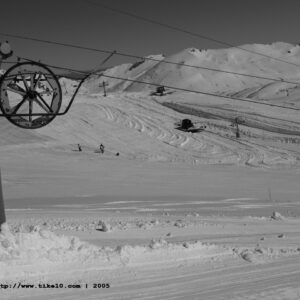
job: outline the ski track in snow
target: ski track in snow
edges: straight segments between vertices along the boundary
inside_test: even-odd
[[[298,299],[300,292],[299,286],[300,272],[299,247],[292,246],[279,248],[251,247],[241,246],[237,247],[197,242],[178,242],[174,243],[159,239],[151,241],[149,245],[135,246],[125,245],[114,248],[106,247],[98,247],[69,236],[59,236],[37,226],[30,226],[29,231],[4,232],[0,237],[0,272],[2,284],[32,284],[45,283],[82,284],[82,289],[24,289],[12,288],[0,290],[1,299],[38,299],[42,295],[44,299],[99,299],[100,294],[102,299],[217,299]],[[85,283],[91,287],[94,282],[110,282],[111,289],[85,289]],[[248,234],[249,241],[256,237],[258,233]],[[220,235],[221,241],[225,239],[230,242],[229,236]],[[260,220],[262,226],[271,222]],[[280,226],[290,226],[294,224],[288,222]],[[272,234],[268,235],[264,234],[265,238],[272,239]],[[234,237],[245,239],[244,234]],[[294,236],[300,236],[298,230]]]
[[[107,100],[102,98],[99,104],[94,104],[98,112],[98,117],[121,126],[137,132],[143,135],[143,138],[154,140],[154,151],[160,151],[165,160],[172,160],[180,154],[183,160],[195,163],[230,163],[244,165],[265,167],[280,164],[296,164],[296,159],[291,153],[243,139],[238,140],[233,137],[229,138],[217,132],[213,132],[209,130],[197,134],[185,133],[174,129],[174,121],[185,117],[169,109],[163,107],[149,98],[134,94],[131,95],[121,96],[120,100],[110,98]]]
[[[21,130],[12,126],[5,120],[0,120],[2,127],[0,145],[4,168],[10,172],[2,182],[17,195],[35,188],[40,184],[52,196],[52,183],[57,185],[57,195],[65,195],[65,188],[78,183],[78,188],[70,191],[70,199],[61,198],[57,202],[50,197],[49,206],[57,215],[53,218],[40,208],[9,209],[9,215],[17,215],[10,232],[0,233],[0,283],[53,283],[76,284],[111,283],[111,289],[0,289],[0,299],[48,300],[53,299],[71,300],[122,299],[154,300],[171,299],[294,300],[300,300],[300,261],[298,205],[297,173],[277,173],[296,177],[288,185],[286,177],[277,181],[273,200],[269,186],[269,199],[264,200],[265,194],[254,194],[252,188],[264,189],[250,176],[243,180],[241,186],[250,180],[252,185],[247,192],[234,186],[240,182],[237,174],[230,183],[231,193],[219,199],[211,191],[212,199],[201,194],[211,177],[212,185],[223,184],[223,174],[218,175],[201,167],[198,174],[209,177],[192,194],[196,198],[174,197],[168,181],[162,183],[163,191],[169,188],[166,199],[159,197],[148,199],[128,200],[131,196],[102,200],[98,193],[124,187],[136,187],[136,176],[144,176],[151,168],[136,172],[129,168],[107,164],[109,159],[146,161],[179,162],[189,165],[218,164],[245,166],[253,168],[266,168],[299,167],[300,156],[299,145],[299,112],[209,97],[202,97],[173,91],[162,97],[150,96],[150,89],[136,84],[118,80],[109,81],[108,96],[103,98],[98,76],[89,79],[66,116],[57,118],[46,127],[35,131]],[[108,74],[162,83],[226,95],[299,108],[299,87],[281,82],[272,83],[209,72],[203,73],[159,63],[141,62],[134,66],[129,64],[109,70]],[[276,77],[286,74],[288,78],[299,81],[299,73],[287,68],[279,71],[265,59],[258,61],[248,57],[239,57],[237,49],[203,51],[188,49],[168,60],[192,64],[214,65],[239,71],[241,64],[250,72]],[[241,214],[267,212],[275,207],[289,212],[289,219],[277,214],[272,217],[219,217],[222,212]],[[207,125],[206,130],[194,134],[177,130],[175,123],[186,118]],[[183,192],[193,190],[186,172],[179,179],[174,168],[173,178]],[[228,124],[238,115],[246,118],[247,126],[241,125],[241,139],[235,138],[235,129]],[[69,98],[70,81],[64,80],[64,106]],[[101,142],[106,146],[105,155],[99,157],[93,154]],[[99,215],[109,218],[104,230],[99,228]],[[145,181],[151,190],[158,181],[150,176]],[[266,47],[283,49],[281,54],[292,46],[275,44]],[[73,147],[81,143],[83,149],[79,159]],[[82,170],[64,167],[81,161]],[[285,198],[279,198],[280,183],[284,183]],[[113,172],[99,171],[99,167],[114,167]],[[169,171],[159,171],[154,176],[170,175]],[[82,183],[95,190],[82,191]],[[199,214],[208,212],[216,215],[207,218]],[[153,215],[163,213],[160,220],[154,219]],[[130,221],[124,221],[125,214],[131,214]],[[115,224],[110,219],[116,211]],[[67,215],[75,211],[73,220]],[[121,152],[120,157],[115,158],[115,152]],[[177,104],[181,109],[170,109]],[[80,219],[85,212],[89,217]],[[89,220],[91,213],[96,219]],[[231,59],[238,63],[232,64]]]
[[[180,113],[161,105],[155,98],[139,93],[127,93],[123,94],[117,93],[107,97],[78,95],[78,100],[66,116],[57,118],[46,127],[32,133],[28,131],[23,136],[24,143],[15,145],[10,143],[12,136],[18,136],[17,130],[4,123],[5,128],[2,139],[2,149],[14,147],[32,148],[58,146],[66,147],[70,144],[75,144],[79,142],[89,148],[97,147],[100,140],[112,150],[109,151],[122,152],[125,156],[148,160],[154,160],[186,162],[190,164],[234,164],[255,167],[267,168],[282,165],[290,166],[299,164],[299,151],[295,148],[291,150],[281,148],[281,144],[268,146],[261,140],[242,136],[241,140],[234,137],[234,130],[229,128],[226,132],[218,130],[218,124],[214,127],[210,124],[206,130],[198,133],[181,132],[175,129],[175,122],[181,119],[188,118],[195,119],[195,117]],[[198,118],[198,122],[205,124],[207,120]],[[284,121],[279,121],[284,125]]]

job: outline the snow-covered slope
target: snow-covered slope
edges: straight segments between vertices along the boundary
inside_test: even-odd
[[[18,129],[2,120],[1,145],[8,146],[12,144],[33,147],[59,147],[69,152],[80,142],[85,149],[95,149],[104,142],[108,154],[120,152],[122,156],[131,159],[140,159],[153,161],[177,161],[197,164],[218,163],[250,165],[254,166],[299,165],[300,122],[298,111],[246,102],[174,91],[162,97],[151,95],[155,88],[123,80],[111,79],[95,75],[85,83],[67,115],[57,118],[46,127],[33,131]],[[156,60],[142,60],[132,64],[126,64],[107,70],[105,75],[127,78],[216,93],[230,95],[244,99],[278,104],[293,108],[299,106],[300,90],[298,85],[282,82],[274,82],[224,73],[219,73],[182,66],[166,64],[162,56],[150,56]],[[207,50],[188,49],[164,59],[169,61],[277,78],[283,78],[295,81],[300,77],[300,68],[234,48]],[[247,45],[242,47],[290,61],[294,63],[300,62],[300,47],[282,43],[275,43],[271,45]],[[207,125],[206,130],[200,133],[192,134],[176,130],[175,123],[184,118],[191,118],[193,122]],[[61,79],[65,105],[78,83],[68,79]],[[241,139],[235,139],[235,129],[229,125],[236,116],[242,116],[246,122],[240,126]],[[104,98],[102,83],[106,80],[108,96]]]
[[[8,224],[0,234],[0,299],[9,299],[108,299],[284,299],[295,300],[300,298],[299,198],[300,126],[299,111],[264,105],[270,103],[279,104],[291,108],[299,108],[300,91],[297,85],[280,82],[273,83],[231,75],[198,70],[151,61],[142,61],[106,70],[109,75],[215,92],[262,103],[245,102],[204,95],[173,91],[162,97],[150,94],[155,89],[118,80],[94,76],[84,85],[67,115],[58,117],[46,127],[35,130],[22,129],[11,125],[5,118],[0,119],[0,161]],[[236,49],[198,51],[189,49],[166,59],[175,61],[236,71],[299,80],[298,68],[271,61]],[[298,63],[299,47],[281,43],[267,46],[255,45],[245,47]],[[196,133],[184,132],[176,129],[176,122],[188,117],[197,125],[206,125],[206,130]],[[68,79],[61,79],[65,106],[78,83]],[[231,121],[239,115],[246,121],[240,127],[241,138],[237,139]],[[104,79],[107,84],[108,95],[104,97],[101,85]],[[100,142],[105,145],[104,155],[97,152]],[[82,151],[78,151],[77,143],[81,143]],[[220,164],[217,166],[202,166],[205,164]]]
[[[122,78],[133,79],[137,79],[151,71],[157,64],[165,58],[161,55],[153,55],[145,57],[147,59],[142,59],[132,64],[124,64],[111,68],[104,72],[105,75],[118,77]],[[107,85],[107,90],[111,91],[122,91],[127,89],[132,84],[123,80],[115,79],[108,79],[99,75],[95,75],[88,79],[84,86],[84,87],[88,93],[96,93],[103,92],[103,80]]]

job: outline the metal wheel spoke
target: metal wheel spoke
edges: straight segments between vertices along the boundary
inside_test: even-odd
[[[16,93],[22,96],[25,96],[26,95],[26,91],[16,84],[11,84],[7,86],[7,90],[11,91],[12,92]]]
[[[0,88],[1,94],[0,109],[5,117],[13,124],[21,128],[32,129],[44,127],[52,121],[57,115],[61,106],[62,96],[61,86],[57,77],[48,67],[40,63],[30,62],[22,62],[15,65],[8,69],[0,81]]]
[[[38,98],[36,98],[34,99],[37,104],[41,107],[47,112],[49,112],[53,113],[53,110],[52,109],[41,96],[42,95],[38,94],[37,95]],[[39,102],[38,97],[40,100]]]
[[[43,92],[39,92],[39,95],[48,95],[50,93],[46,91],[41,91]]]
[[[37,87],[39,82],[40,82],[41,77],[41,73],[38,73],[38,77],[35,81],[34,83],[33,90],[36,90]]]
[[[32,112],[33,102],[31,101],[29,101],[29,121],[32,122]]]
[[[28,83],[27,83],[26,79],[23,74],[21,74],[22,80],[26,89],[26,91],[29,91]]]
[[[24,96],[22,100],[14,107],[14,109],[11,114],[16,114],[17,112],[20,108],[26,101],[27,100],[27,96]]]

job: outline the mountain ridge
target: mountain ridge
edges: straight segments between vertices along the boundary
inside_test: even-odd
[[[268,45],[256,44],[249,44],[236,48],[212,49],[204,49],[188,48],[166,57],[162,55],[148,56],[149,58],[153,58],[158,61],[147,60],[147,57],[136,62],[119,65],[104,71],[102,78],[97,75],[91,77],[84,86],[89,92],[98,93],[103,91],[102,82],[105,81],[107,85],[106,89],[112,92],[119,91],[127,91],[136,92],[153,90],[153,88],[139,83],[126,83],[126,79],[135,80],[158,84],[190,89],[199,90],[206,92],[221,93],[235,93],[251,87],[260,87],[271,81],[258,78],[253,78],[245,76],[201,69],[202,67],[222,70],[226,72],[231,72],[251,75],[255,76],[270,77],[279,80],[300,80],[300,67],[294,66],[292,64],[300,64],[300,46],[281,42],[277,42]],[[290,62],[289,64],[242,50],[241,48],[251,51],[259,52],[263,55],[267,55]],[[105,75],[124,78],[124,80],[105,78]],[[177,65],[167,63],[170,62],[177,64]],[[200,68],[190,67],[195,66]]]

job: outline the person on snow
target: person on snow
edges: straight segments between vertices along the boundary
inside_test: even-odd
[[[104,152],[104,145],[102,144],[100,144],[99,149],[101,154],[105,153]]]

